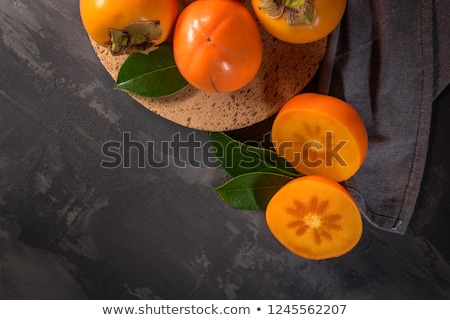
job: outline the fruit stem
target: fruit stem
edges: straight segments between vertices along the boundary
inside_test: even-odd
[[[281,3],[286,7],[293,9],[298,9],[305,4],[305,0],[281,0]]]
[[[162,35],[162,31],[158,21],[150,21],[146,22],[135,22],[126,27],[124,30],[110,29],[111,39],[110,52],[114,55],[129,54],[133,52],[137,52],[148,53],[151,49],[155,47],[155,42],[160,39]]]
[[[260,0],[259,9],[266,13],[269,17],[273,19],[277,19],[282,16],[285,21],[288,25],[293,26],[300,24],[311,24],[316,14],[315,5],[314,0]]]

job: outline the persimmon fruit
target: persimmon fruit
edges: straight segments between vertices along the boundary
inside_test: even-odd
[[[150,47],[155,46],[164,42],[171,36],[178,14],[178,0],[104,0],[100,1],[96,0],[79,0],[80,14],[84,28],[90,37],[98,44],[105,47],[111,47],[111,52],[115,54],[119,54],[131,52],[138,47],[144,50]]]
[[[305,175],[319,175],[327,177],[335,181],[340,182],[351,178],[361,167],[365,159],[368,148],[368,137],[365,125],[358,113],[351,105],[340,99],[331,96],[314,93],[303,93],[293,97],[285,103],[277,115],[272,125],[272,142],[276,152],[283,157],[299,172]]]
[[[363,230],[362,216],[355,201],[349,192],[340,184],[325,177],[312,175],[297,178],[286,184],[270,199],[266,211],[266,222],[274,237],[286,248],[295,254],[304,258],[314,260],[321,260],[339,257],[349,252],[359,243]]]
[[[246,85],[256,76],[262,61],[262,41],[258,25],[250,10],[242,2],[235,0],[198,0],[189,4],[179,15],[174,31],[173,46],[175,62],[182,76],[193,86],[201,90],[209,92],[231,92],[240,89]]]
[[[347,1],[345,0],[251,0],[252,6],[257,17],[263,28],[273,36],[278,39],[286,42],[299,44],[317,41],[329,35],[337,26],[344,15]]]

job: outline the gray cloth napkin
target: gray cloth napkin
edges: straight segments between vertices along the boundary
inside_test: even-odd
[[[366,124],[369,136],[369,149],[366,160],[357,174],[345,183],[358,202],[365,218],[374,225],[382,229],[401,234],[405,233],[416,204],[426,161],[433,101],[450,81],[450,0],[348,0],[346,12],[340,25],[330,36],[325,58],[316,78],[317,92],[331,95],[345,100],[356,108]]]

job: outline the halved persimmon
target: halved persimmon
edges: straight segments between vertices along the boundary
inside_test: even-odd
[[[277,153],[288,161],[299,172],[306,175],[319,175],[327,177],[338,182],[346,180],[353,176],[360,168],[366,156],[368,147],[368,137],[365,125],[357,112],[351,105],[340,99],[331,96],[313,93],[304,93],[293,97],[281,108],[274,121],[272,128],[272,142]]]
[[[295,179],[285,185],[271,198],[266,209],[266,219],[268,227],[277,240],[290,251],[301,257],[313,260],[320,260],[339,257],[351,251],[357,244],[362,236],[363,228],[362,218],[358,207],[353,198],[347,190],[337,182],[321,176],[305,176]]]

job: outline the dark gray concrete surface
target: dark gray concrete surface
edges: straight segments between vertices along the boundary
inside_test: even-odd
[[[212,188],[227,180],[226,172],[205,161],[211,155],[203,149],[185,148],[180,151],[166,150],[164,141],[197,139],[203,146],[208,144],[208,133],[189,129],[170,122],[148,111],[122,92],[111,90],[114,83],[97,59],[82,27],[78,12],[78,1],[29,0],[1,0],[0,5],[0,248],[0,299],[342,299],[450,299],[450,203],[448,199],[450,154],[448,150],[450,93],[436,103],[428,164],[416,212],[405,236],[379,230],[366,223],[362,240],[355,250],[341,258],[318,262],[304,260],[289,253],[275,240],[266,227],[263,213],[235,210],[220,200]],[[131,158],[130,168],[103,169],[100,162],[111,159],[102,154],[102,146],[109,141],[122,141],[125,133],[139,143],[151,142],[144,149],[158,165],[139,168],[140,150],[136,147],[122,156]],[[270,119],[265,123],[231,133],[235,137],[247,140],[257,139],[269,129]]]

